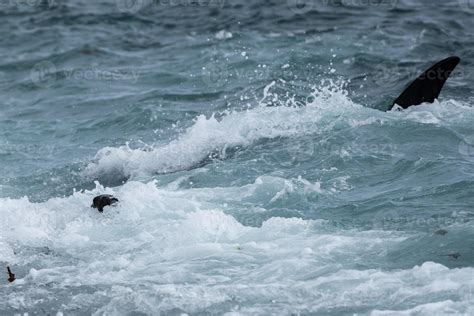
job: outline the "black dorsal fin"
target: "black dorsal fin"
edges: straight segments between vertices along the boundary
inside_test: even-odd
[[[390,110],[396,105],[400,105],[404,110],[411,106],[415,106],[425,102],[432,103],[437,99],[446,81],[460,61],[460,57],[452,56],[437,63],[427,70],[409,85],[397,99],[393,103],[389,110]]]

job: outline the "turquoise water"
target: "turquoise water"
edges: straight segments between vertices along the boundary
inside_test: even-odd
[[[303,314],[324,315],[469,315],[474,313],[474,258],[473,203],[474,189],[473,28],[474,2],[461,0],[442,4],[425,1],[176,1],[0,1],[0,93],[0,264],[5,273],[0,282],[0,314],[85,315],[227,314],[232,315]],[[433,63],[452,54],[463,58],[437,102],[399,111],[384,112],[406,84]],[[94,195],[111,193],[121,201],[101,214],[89,207]],[[5,266],[10,265],[18,280],[8,285]]]

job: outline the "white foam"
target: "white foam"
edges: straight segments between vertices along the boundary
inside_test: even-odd
[[[215,38],[219,40],[231,39],[233,36],[234,35],[230,32],[225,30],[221,30],[215,34]]]
[[[412,236],[403,232],[374,230],[365,232],[328,229],[328,222],[272,217],[258,227],[257,223],[242,224],[236,218],[247,211],[263,214],[269,210],[254,205],[254,201],[264,204],[277,203],[290,195],[331,195],[351,188],[346,175],[333,179],[329,183],[311,182],[301,177],[289,179],[272,176],[260,176],[252,183],[243,186],[181,189],[179,184],[183,177],[163,188],[156,182],[141,183],[132,180],[117,188],[105,188],[98,183],[93,191],[77,192],[66,198],[54,198],[42,203],[33,203],[27,199],[0,199],[0,261],[20,267],[14,287],[21,290],[0,297],[0,305],[12,309],[34,310],[38,302],[27,297],[41,296],[44,300],[61,296],[66,297],[57,308],[66,315],[71,311],[86,309],[97,315],[136,311],[146,313],[183,311],[189,313],[202,313],[217,309],[219,313],[260,314],[319,313],[335,311],[342,307],[375,315],[449,313],[472,314],[474,303],[474,268],[449,269],[437,263],[429,262],[402,270],[355,269],[377,254],[384,253]],[[437,125],[471,124],[473,111],[470,107],[450,101],[410,108],[406,111],[385,113],[354,104],[343,90],[330,85],[314,91],[304,107],[295,107],[291,98],[284,102],[273,91],[273,85],[267,87],[259,106],[240,112],[231,112],[221,117],[198,116],[191,127],[167,145],[157,145],[146,151],[123,147],[102,149],[83,174],[91,176],[114,172],[135,178],[159,172],[169,172],[193,167],[212,153],[225,157],[228,148],[248,146],[265,138],[315,136],[328,131],[372,125],[397,124],[401,121]],[[102,215],[90,208],[92,197],[103,193],[113,194],[121,200],[117,207],[108,207]],[[281,106],[265,107],[266,103],[282,102]]]
[[[193,125],[175,140],[164,146],[157,146],[150,150],[132,149],[127,145],[116,148],[108,147],[99,150],[93,162],[88,165],[83,174],[87,176],[95,177],[105,173],[118,173],[127,177],[136,178],[152,174],[172,172],[193,167],[213,153],[225,159],[227,149],[238,147],[246,147],[261,139],[283,137],[292,137],[316,134],[343,126],[352,126],[378,123],[383,120],[384,113],[355,104],[347,97],[347,93],[332,85],[314,91],[307,105],[302,107],[290,106],[278,106],[268,107],[264,105],[270,100],[274,102],[279,101],[279,97],[270,91],[274,82],[264,89],[264,97],[260,102],[260,106],[242,112],[234,111],[218,119],[214,116],[208,117],[201,115],[196,118]],[[361,112],[370,112],[379,117],[379,121],[367,121],[367,115]],[[354,113],[349,120],[339,118],[348,116],[350,112]]]
[[[11,285],[23,289],[6,296],[0,296],[0,306],[34,310],[38,301],[26,299],[24,295],[52,298],[66,295],[57,308],[66,315],[70,310],[87,309],[98,315],[139,311],[146,313],[169,312],[176,308],[188,313],[206,312],[216,308],[221,312],[225,311],[246,314],[317,313],[345,306],[359,310],[372,306],[374,315],[398,311],[428,313],[436,310],[470,314],[474,305],[472,268],[450,269],[432,262],[404,270],[355,269],[354,265],[397,245],[410,237],[403,232],[327,230],[325,221],[313,221],[294,218],[271,217],[260,227],[244,226],[228,213],[236,210],[223,206],[234,201],[246,206],[245,201],[266,196],[268,202],[288,185],[283,178],[261,177],[252,184],[240,187],[205,189],[171,190],[158,187],[156,182],[143,183],[131,181],[116,189],[106,189],[99,185],[93,191],[77,192],[68,198],[52,199],[42,203],[33,203],[26,199],[0,199],[0,246],[2,250],[2,261],[9,261],[22,268],[17,273],[18,282]],[[121,200],[117,207],[106,207],[103,215],[90,208],[91,197],[100,193],[114,194]],[[294,179],[294,183],[305,183],[309,189],[313,186],[302,179]],[[317,187],[314,194],[325,194]],[[83,290],[70,292],[77,287]]]
[[[85,176],[97,178],[104,174],[117,174],[134,179],[139,179],[158,173],[167,173],[192,168],[210,156],[226,157],[229,148],[247,147],[262,139],[282,137],[300,137],[306,135],[314,135],[317,141],[317,135],[332,130],[338,130],[344,128],[357,128],[368,125],[385,125],[389,123],[399,124],[400,121],[410,121],[422,124],[445,125],[448,129],[452,125],[469,124],[474,115],[474,108],[451,100],[412,107],[404,111],[392,111],[387,113],[362,106],[351,101],[348,96],[348,92],[341,87],[344,83],[334,83],[330,81],[315,87],[304,106],[296,106],[293,96],[281,96],[272,91],[277,83],[273,81],[263,89],[263,96],[256,107],[243,111],[232,111],[221,117],[199,115],[185,132],[166,145],[151,145],[145,150],[129,148],[128,144],[117,148],[106,147],[98,151],[94,159],[83,172]]]

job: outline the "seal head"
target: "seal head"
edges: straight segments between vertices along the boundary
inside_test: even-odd
[[[93,208],[99,209],[97,210],[102,213],[103,212],[103,208],[106,206],[112,205],[120,201],[112,195],[104,194],[105,195],[100,195],[95,197],[91,206]]]

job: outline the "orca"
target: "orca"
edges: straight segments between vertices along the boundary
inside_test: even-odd
[[[388,110],[389,111],[398,106],[404,109],[424,103],[433,103],[435,99],[437,99],[445,83],[453,71],[459,63],[461,59],[456,56],[451,56],[436,63],[423,73],[409,85],[407,87],[393,103]]]
[[[103,208],[106,206],[112,205],[120,201],[112,195],[104,194],[105,195],[101,195],[94,197],[93,202],[94,203],[90,206],[93,208],[97,208],[99,212],[103,213]]]

